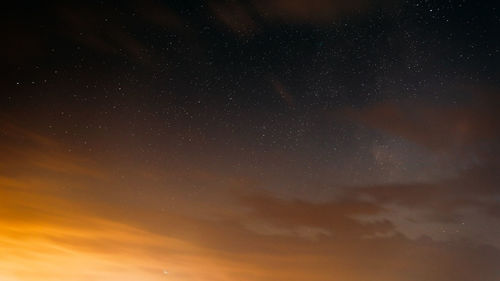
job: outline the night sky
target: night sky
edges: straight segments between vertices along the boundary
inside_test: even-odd
[[[494,1],[453,0],[445,1],[352,0],[132,1],[19,1],[3,6],[0,52],[0,281],[426,281],[500,281],[500,5]]]

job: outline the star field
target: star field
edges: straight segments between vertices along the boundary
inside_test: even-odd
[[[363,0],[127,1],[42,2],[22,1],[6,5],[3,14],[0,119],[0,281],[55,280],[153,280],[332,281],[498,280],[500,256],[499,121],[500,12],[495,1],[435,1]]]

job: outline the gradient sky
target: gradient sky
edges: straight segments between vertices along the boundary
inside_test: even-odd
[[[2,8],[0,127],[0,281],[424,281],[500,281],[500,9],[495,1],[297,0],[199,1],[130,1],[18,1]]]

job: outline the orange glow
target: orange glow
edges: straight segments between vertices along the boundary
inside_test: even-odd
[[[25,130],[10,129],[0,149],[4,156],[0,178],[0,281],[89,281],[127,280],[218,281],[304,281],[353,281],[362,280],[383,281],[412,281],[413,276],[424,271],[436,281],[446,279],[456,267],[472,260],[482,260],[480,250],[464,246],[425,240],[412,240],[405,237],[387,220],[369,220],[383,213],[384,208],[368,200],[361,200],[349,193],[340,199],[321,203],[279,198],[247,188],[251,181],[206,171],[155,170],[125,162],[115,165],[101,159],[88,159],[75,152],[65,152],[64,145]],[[383,200],[392,194],[403,200],[412,200],[419,197],[406,198],[390,187],[368,188],[365,192],[371,196]],[[211,188],[197,196],[186,196],[191,182],[202,182]],[[460,266],[456,275],[471,276],[472,272]],[[398,227],[403,230],[415,228],[404,220]],[[478,267],[495,268],[486,261]],[[354,217],[366,217],[366,221]]]

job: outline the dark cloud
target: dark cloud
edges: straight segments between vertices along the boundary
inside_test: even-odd
[[[286,22],[299,23],[308,23],[327,22],[337,19],[342,16],[363,12],[377,4],[377,3],[363,0],[346,1],[340,0],[331,1],[327,0],[290,0],[292,1],[280,0],[265,1],[255,0],[254,4],[260,15],[273,20],[281,20]]]
[[[146,21],[150,22],[154,26],[160,26],[168,30],[182,31],[185,27],[185,23],[182,17],[164,3],[152,1],[139,1],[137,2],[133,2],[129,4],[130,8],[133,12],[133,16],[136,12],[140,16]]]
[[[499,116],[496,111],[500,101],[495,95],[486,95],[481,93],[470,96],[470,101],[465,102],[441,104],[425,102],[421,103],[397,102],[383,102],[368,106],[360,110],[352,110],[349,114],[355,119],[366,125],[393,135],[399,136],[409,140],[436,150],[464,149],[469,146],[479,145],[483,142],[490,142],[498,139],[500,130]]]
[[[245,4],[234,1],[230,1],[226,2],[211,2],[210,5],[217,19],[231,29],[235,33],[243,36],[247,35],[251,35],[257,28],[257,24],[248,10]]]
[[[216,17],[219,21],[225,24],[233,31],[241,35],[246,35],[259,30],[258,26],[271,23],[300,24],[327,24],[344,18],[344,17],[363,14],[375,8],[392,6],[394,1],[373,1],[357,0],[351,1],[337,0],[333,1],[325,0],[294,0],[290,1],[282,0],[276,0],[266,1],[256,0],[254,1],[212,1],[211,6]]]
[[[293,96],[285,86],[279,81],[275,79],[272,79],[271,82],[275,90],[279,96],[288,106],[293,108],[295,105],[295,100]]]
[[[66,29],[62,30],[63,34],[74,41],[87,47],[99,53],[119,54],[121,52],[132,57],[138,59],[143,57],[143,53],[146,49],[144,45],[139,41],[128,31],[124,28],[120,27],[120,23],[114,18],[110,18],[105,14],[95,14],[93,9],[87,9],[84,7],[77,9],[72,7],[67,9],[60,8],[60,16]]]

